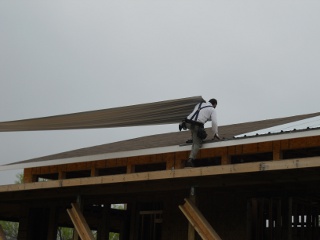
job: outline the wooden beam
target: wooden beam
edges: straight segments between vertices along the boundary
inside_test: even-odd
[[[180,210],[181,210],[188,220],[194,227],[195,229],[203,240],[222,240],[212,227],[207,221],[198,209],[191,200],[187,199],[185,199],[185,204],[179,206]]]
[[[94,237],[84,217],[81,212],[79,207],[77,203],[71,203],[72,208],[71,209],[67,209],[67,211],[75,227],[75,228],[79,235],[82,240],[94,240]]]
[[[4,231],[0,223],[0,240],[7,240],[6,236],[5,235]]]
[[[0,186],[0,192],[6,192],[21,191],[37,189],[41,189],[60,188],[77,186],[90,185],[110,184],[115,183],[135,182],[155,180],[186,178],[206,176],[224,175],[229,174],[249,173],[265,171],[270,171],[315,168],[320,168],[320,157],[301,158],[262,162],[255,162],[236,164],[222,165],[205,167],[189,168],[185,169],[165,170],[160,171],[132,173],[103,176],[79,178],[72,179],[56,180],[44,182],[39,182],[19,184],[5,185]]]

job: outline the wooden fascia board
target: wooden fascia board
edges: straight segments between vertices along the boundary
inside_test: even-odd
[[[173,146],[154,148],[126,151],[116,152],[103,154],[75,157],[59,159],[40,161],[31,162],[25,163],[20,163],[5,165],[0,166],[0,171],[7,170],[11,170],[28,168],[48,166],[59,165],[73,163],[87,162],[119,158],[134,157],[139,156],[159,154],[177,152],[190,151],[192,145],[188,145],[182,146],[177,145]],[[274,134],[251,137],[236,139],[205,143],[203,144],[202,149],[207,149],[241,145],[282,140],[287,140],[291,139],[307,137],[318,136],[320,135],[320,129],[316,129],[314,130],[300,131],[285,133]]]

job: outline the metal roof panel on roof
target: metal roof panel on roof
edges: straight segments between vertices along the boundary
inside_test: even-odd
[[[283,132],[298,130],[311,129],[313,129],[320,128],[320,116],[316,116],[314,117],[308,118],[300,120],[274,126],[267,128],[262,129],[255,131],[250,132],[241,134],[240,135],[236,135],[235,138],[239,138],[247,136],[251,136],[269,134],[273,134]]]

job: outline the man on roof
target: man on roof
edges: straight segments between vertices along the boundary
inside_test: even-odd
[[[217,115],[215,109],[217,105],[217,100],[213,98],[207,102],[203,101],[195,106],[195,107],[191,114],[179,124],[179,128],[180,132],[183,128],[184,130],[188,129],[191,131],[192,139],[192,148],[188,159],[185,164],[185,167],[194,167],[194,160],[196,157],[198,152],[202,145],[203,140],[207,137],[207,133],[205,132],[204,125],[206,122],[211,120],[212,122],[213,139],[220,139],[218,132]]]

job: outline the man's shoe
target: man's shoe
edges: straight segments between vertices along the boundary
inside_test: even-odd
[[[185,168],[190,168],[194,167],[193,159],[190,158],[190,160],[189,158],[185,164]]]
[[[182,128],[182,124],[179,124],[179,131],[181,131],[183,127]]]

